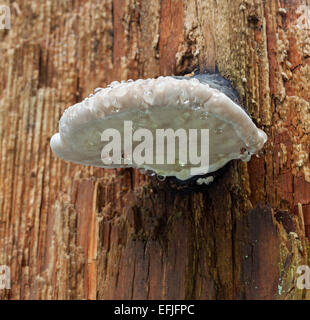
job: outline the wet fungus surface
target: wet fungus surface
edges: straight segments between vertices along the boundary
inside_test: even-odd
[[[68,108],[61,117],[59,124],[59,132],[54,135],[51,140],[51,147],[54,153],[61,159],[79,164],[108,168],[131,167],[140,169],[143,173],[152,172],[163,178],[171,176],[183,181],[197,176],[197,182],[208,184],[212,182],[212,178],[204,179],[200,177],[218,170],[231,160],[236,159],[247,161],[264,146],[267,139],[265,132],[257,128],[247,113],[238,103],[238,97],[228,81],[216,74],[199,74],[192,77],[160,77],[156,79],[151,79],[122,82],[113,82],[106,88],[99,88],[91,95],[83,101]],[[180,150],[180,143],[177,143],[179,137],[172,141],[165,140],[166,146],[159,150],[165,153],[172,148],[175,149],[175,161],[171,163],[156,163],[156,158],[159,149],[152,145],[152,163],[136,163],[122,144],[118,151],[123,163],[104,164],[103,157],[112,157],[108,154],[103,155],[102,150],[105,144],[102,140],[102,131],[113,128],[119,132],[121,137],[128,135],[123,124],[127,121],[132,123],[131,132],[137,131],[144,128],[149,130],[155,138],[157,129],[172,129],[175,133],[179,129],[183,129],[187,132],[192,129],[209,129],[208,151],[209,155],[208,167],[199,167],[193,175],[192,170],[195,166],[183,159]],[[198,133],[197,138],[197,155],[202,151],[202,138]],[[138,147],[142,140],[140,135],[140,139],[132,140],[132,149]]]

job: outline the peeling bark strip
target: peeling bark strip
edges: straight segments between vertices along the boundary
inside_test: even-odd
[[[160,34],[159,41],[159,62],[160,70],[159,68],[160,75],[170,75],[175,73],[176,67],[176,55],[179,45],[183,42],[184,38],[183,32],[184,26],[184,6],[183,1],[177,0],[162,0],[161,3],[161,7],[160,26],[159,30]]]
[[[0,30],[0,216],[0,264],[11,268],[11,290],[0,291],[0,299],[166,299],[283,299],[310,298],[309,291],[296,289],[297,266],[309,264],[306,234],[310,235],[310,168],[309,157],[310,135],[310,30],[300,25],[299,6],[310,6],[309,0],[187,1],[178,0],[72,1],[16,1],[11,6],[11,30]],[[199,65],[201,70],[218,70],[231,81],[240,94],[244,105],[258,126],[268,133],[269,142],[261,155],[247,164],[231,162],[213,183],[200,189],[178,190],[132,170],[104,170],[74,165],[58,160],[50,153],[49,140],[64,109],[87,95],[95,88],[117,80],[144,78],[191,71]]]

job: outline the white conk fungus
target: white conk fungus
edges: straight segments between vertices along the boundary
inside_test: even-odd
[[[172,176],[182,180],[187,180],[194,176],[214,172],[233,159],[240,159],[244,161],[250,161],[251,155],[258,152],[266,142],[267,136],[262,130],[258,129],[246,112],[237,103],[237,97],[229,82],[218,75],[200,74],[190,78],[182,77],[160,77],[156,79],[152,79],[122,82],[113,82],[106,88],[98,88],[93,95],[67,109],[62,116],[59,123],[59,132],[51,138],[51,148],[56,155],[64,160],[86,165],[108,168],[129,167],[138,168],[145,172],[151,171],[162,177]],[[192,174],[191,168],[198,166],[185,161],[179,151],[178,139],[172,142],[167,142],[166,148],[175,148],[175,163],[156,164],[156,140],[151,148],[153,163],[136,163],[122,143],[116,151],[123,162],[107,164],[103,162],[103,157],[112,157],[108,154],[101,152],[107,143],[102,138],[102,133],[107,129],[113,128],[119,132],[122,139],[124,134],[124,121],[132,121],[132,131],[144,128],[149,130],[155,138],[156,129],[171,129],[176,131],[181,128],[187,132],[191,129],[209,129],[209,157],[208,166],[202,167]],[[141,136],[132,140],[132,150],[140,146],[143,140]],[[197,141],[197,154],[203,149],[202,140],[198,132]],[[211,179],[199,181],[208,184]]]

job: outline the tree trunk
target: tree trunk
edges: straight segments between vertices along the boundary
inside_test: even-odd
[[[47,1],[6,1],[11,8],[11,30],[0,30],[1,59],[0,64],[0,264],[11,268],[11,290],[0,290],[0,298],[9,299],[287,299],[310,298],[309,290],[299,290],[296,285],[298,266],[309,264],[308,239],[310,232],[310,167],[309,158],[310,136],[310,28],[301,16],[310,12],[310,0],[161,0],[107,0]],[[193,71],[198,65],[201,71],[218,71],[232,82],[254,122],[268,134],[269,140],[260,156],[247,163],[232,160],[210,186],[181,189],[133,170],[110,170],[74,165],[60,160],[51,153],[48,140],[58,129],[58,121],[65,108],[85,97],[97,87],[106,86],[110,81],[185,74]]]

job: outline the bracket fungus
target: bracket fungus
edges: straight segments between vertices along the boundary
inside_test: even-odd
[[[106,88],[99,88],[91,95],[83,101],[68,108],[61,117],[59,124],[59,132],[54,135],[51,140],[52,151],[61,159],[79,164],[89,165],[106,168],[130,167],[137,168],[144,172],[153,172],[162,178],[173,177],[183,181],[188,180],[194,177],[200,178],[199,185],[204,183],[202,177],[218,170],[231,160],[236,159],[247,161],[264,146],[267,139],[265,132],[257,128],[247,113],[238,103],[238,96],[231,86],[229,81],[217,74],[198,74],[191,77],[160,77],[156,79],[151,79],[121,82],[113,82]],[[145,134],[135,135],[140,129],[145,128],[154,136],[157,129],[172,129],[175,133],[181,128],[186,131],[208,129],[208,164],[197,168],[197,163],[194,165],[183,159],[184,149],[181,153],[181,135],[175,134],[174,138],[179,137],[179,144],[174,140],[167,141],[167,149],[158,148],[151,145],[148,150],[144,150],[144,158],[148,156],[149,162],[135,161],[132,151],[128,151],[123,143],[114,151],[121,161],[117,163],[113,162],[109,152],[102,152],[106,143],[101,134],[106,130],[113,128],[125,139],[131,136],[130,147],[139,149],[142,159],[141,145],[147,138]],[[174,162],[166,163],[157,163],[158,152],[167,152],[174,149]],[[206,140],[196,134],[196,151],[202,153]],[[124,123],[133,123],[127,132]],[[186,147],[190,146],[192,140],[186,140]],[[213,179],[207,179],[205,183],[210,183]],[[195,167],[196,171],[191,170]]]

